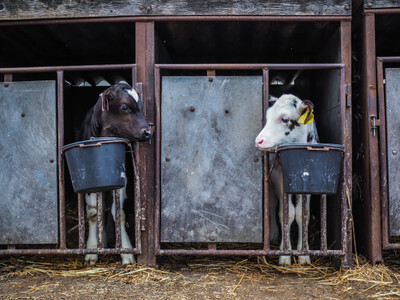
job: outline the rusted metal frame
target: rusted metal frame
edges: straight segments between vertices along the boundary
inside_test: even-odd
[[[51,66],[29,67],[3,68],[0,68],[0,73],[5,74],[10,73],[8,74],[19,73],[31,73],[52,72],[56,72],[61,71],[65,72],[74,71],[93,71],[121,69],[132,69],[138,66],[135,64],[109,64],[107,65],[88,65],[66,66]]]
[[[342,226],[345,226],[347,232],[343,232],[343,236],[342,240],[344,244],[342,246],[346,254],[344,258],[342,258],[342,266],[347,267],[351,267],[352,263],[352,251],[353,221],[351,208],[352,204],[351,194],[352,188],[352,105],[351,101],[352,97],[351,86],[352,79],[351,75],[352,49],[351,40],[352,34],[351,21],[347,20],[342,20],[340,23],[341,32],[340,33],[340,44],[341,62],[345,65],[341,71],[341,116],[342,141],[345,147],[343,163],[343,175],[344,179],[341,196],[342,196],[342,211],[346,209],[345,213],[342,217],[343,219]]]
[[[160,182],[161,178],[159,161],[161,161],[161,101],[160,97],[161,93],[161,69],[178,70],[251,70],[262,69],[264,82],[268,77],[269,69],[283,70],[304,69],[314,70],[319,69],[340,69],[341,73],[341,103],[345,102],[344,75],[345,64],[341,63],[326,63],[324,64],[155,64],[154,71],[155,77],[155,97],[156,119],[156,153],[155,157],[157,163],[155,167],[156,187],[155,215],[156,219],[155,226],[155,251],[156,255],[217,255],[250,255],[336,255],[345,256],[345,248],[343,241],[345,235],[342,239],[342,250],[327,250],[326,241],[326,196],[324,200],[325,205],[324,212],[320,217],[325,217],[324,224],[325,233],[322,245],[323,250],[288,250],[288,238],[283,240],[283,250],[269,250],[269,214],[265,213],[269,211],[269,207],[265,209],[269,203],[264,202],[264,250],[217,250],[213,249],[205,250],[171,250],[161,249],[160,239],[161,203],[161,197]],[[285,213],[283,215],[284,222],[283,231],[288,231],[288,205],[287,194],[284,193],[283,209]],[[268,168],[268,158],[264,158],[264,164],[267,168],[264,167],[264,173]],[[268,187],[264,184],[264,194],[269,196]],[[264,89],[264,98],[269,94]],[[347,215],[342,213],[342,218]],[[308,237],[308,227],[307,230]]]
[[[351,20],[351,16],[134,16],[130,17],[107,17],[91,18],[55,19],[33,20],[0,21],[0,26],[32,25],[70,24],[89,23],[107,23],[130,22],[157,22],[180,21],[194,22],[203,21],[268,21],[291,22],[332,22],[344,20]]]
[[[156,185],[160,183],[155,182],[155,172],[156,166],[154,158],[155,156],[155,144],[141,143],[137,154],[138,158],[138,168],[141,175],[140,181],[141,191],[140,203],[141,207],[141,228],[142,254],[137,257],[140,264],[154,266],[156,265],[154,225],[156,221],[154,212],[155,202],[154,198]],[[138,67],[138,73],[137,75],[138,81],[142,82],[143,90],[143,110],[148,123],[154,123],[154,106],[154,74],[155,52],[155,33],[154,22],[149,21],[135,22],[135,50],[135,61]]]
[[[66,249],[66,230],[65,207],[65,166],[63,157],[62,152],[62,148],[64,144],[64,93],[63,88],[64,72],[61,70],[56,70],[57,74],[57,133],[58,155],[58,179],[59,213],[59,239],[60,237],[59,245],[60,249]]]
[[[83,193],[78,193],[78,224],[79,244],[79,249],[85,248],[85,222],[84,203],[85,201]]]
[[[48,255],[67,255],[72,254],[76,255],[89,254],[129,254],[133,253],[134,254],[138,254],[136,250],[134,251],[131,249],[120,249],[108,248],[98,249],[94,248],[92,249],[4,249],[0,250],[0,255],[43,255],[41,254]]]
[[[301,250],[194,250],[172,249],[162,249],[157,252],[158,255],[206,255],[215,256],[219,255],[238,256],[250,256],[279,255],[302,255],[325,256],[343,256],[346,254],[341,250],[328,250],[325,252],[318,250],[309,250],[305,252]]]
[[[263,159],[263,165],[264,163],[263,172],[264,172],[263,177],[263,195],[264,193],[263,202],[263,207],[264,211],[263,218],[263,250],[270,251],[270,199],[268,174],[269,174],[269,156],[270,156],[269,152],[264,152]],[[269,69],[263,69],[263,114],[263,125],[266,121],[266,112],[269,106]]]
[[[400,63],[400,57],[394,57],[377,57],[377,72],[378,94],[379,118],[381,126],[379,126],[380,167],[380,179],[382,199],[381,214],[382,212],[382,246],[384,250],[395,249],[400,249],[400,243],[390,243],[389,228],[389,206],[388,183],[387,160],[387,146],[386,117],[386,108],[385,89],[383,81],[384,79],[384,70],[383,63]]]
[[[347,176],[350,176],[351,181],[351,174],[348,173],[348,166],[346,158],[346,154],[349,150],[351,154],[351,149],[348,144],[347,137],[349,129],[351,134],[351,127],[346,129],[347,123],[347,117],[346,112],[347,108],[346,97],[346,91],[345,87],[346,83],[346,72],[345,67],[340,69],[340,100],[341,122],[341,130],[342,142],[345,146],[345,156],[343,160],[343,182],[342,187],[340,192],[341,198],[341,247],[345,253],[349,254],[347,251],[347,249],[351,248],[352,239],[348,240],[349,223],[348,225],[349,215],[349,205],[348,201],[351,201],[346,197],[349,197],[349,190]],[[343,265],[352,264],[351,258],[347,258],[346,262],[342,262]],[[351,155],[347,157],[347,159],[351,159]],[[352,254],[350,253],[350,257]]]
[[[376,59],[375,36],[375,15],[371,13],[366,12],[363,20],[362,47],[363,51],[362,56],[362,93],[363,139],[365,150],[365,158],[363,162],[363,192],[366,205],[364,217],[366,224],[366,228],[365,232],[366,236],[366,254],[373,264],[378,262],[382,262],[381,233],[381,214],[380,209],[381,203],[380,198],[379,165],[379,152],[378,137],[373,135],[370,125],[370,120],[371,116],[377,116],[376,73]]]
[[[325,254],[328,251],[327,246],[327,202],[327,197],[324,193],[320,198],[320,247],[321,251]]]
[[[278,70],[294,70],[298,69],[305,70],[337,69],[343,68],[345,65],[342,63],[302,63],[278,64],[275,63],[271,64],[156,64],[155,67],[160,69],[175,70],[205,70],[209,69],[224,70],[257,70],[261,69]]]

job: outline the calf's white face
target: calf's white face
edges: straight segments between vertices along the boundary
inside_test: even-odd
[[[256,138],[255,142],[255,146],[260,149],[266,151],[274,148],[279,144],[300,142],[304,143],[309,142],[308,131],[308,126],[312,125],[311,123],[306,125],[300,124],[297,121],[304,112],[306,108],[312,109],[312,104],[309,100],[303,101],[294,95],[288,94],[283,94],[272,106],[268,108],[266,115],[266,124],[265,126]]]

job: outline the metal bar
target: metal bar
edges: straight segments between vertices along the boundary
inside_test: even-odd
[[[283,249],[281,250],[287,251],[288,249],[288,243],[290,243],[289,238],[289,230],[290,230],[288,222],[289,208],[289,202],[288,204],[289,199],[288,194],[284,192],[283,197],[283,205],[282,212],[283,214],[282,219],[283,227],[282,233],[283,245]]]
[[[400,14],[400,8],[386,8],[382,9],[368,9],[364,10],[366,14],[367,13],[379,15],[394,14]]]
[[[346,254],[341,250],[329,250],[324,252],[317,250],[302,251],[300,250],[264,250],[195,250],[167,249],[162,249],[156,252],[157,255],[214,255],[212,256],[225,255],[229,256],[238,255],[254,256],[275,255],[303,255],[326,256],[342,256]]]
[[[115,218],[114,220],[115,232],[115,248],[118,249],[122,248],[121,235],[121,226],[125,226],[121,221],[121,203],[120,198],[121,194],[120,189],[118,189],[113,191],[114,197]]]
[[[68,66],[52,66],[32,67],[28,67],[6,68],[0,68],[0,73],[30,73],[50,72],[67,71],[92,71],[101,70],[124,69],[131,69],[136,67],[136,64],[112,64],[108,65],[90,65]]]
[[[308,249],[308,205],[307,196],[303,194],[301,197],[302,205],[302,251],[307,251]]]
[[[160,68],[156,66],[154,71],[155,77],[155,109],[156,113],[155,116],[156,120],[155,124],[156,132],[155,130],[156,138],[155,145],[156,151],[155,155],[156,163],[155,175],[156,181],[156,190],[155,213],[155,219],[156,217],[155,226],[155,248],[156,254],[160,249],[160,237],[161,231],[160,227],[161,217],[161,186],[160,188],[161,180],[161,172],[160,168],[161,160],[161,79]]]
[[[400,62],[400,56],[387,56],[383,57],[377,57],[377,61],[383,63],[398,62],[396,63]]]
[[[302,63],[298,64],[290,63],[288,64],[156,64],[155,66],[161,69],[184,70],[205,70],[209,69],[226,70],[253,70],[264,69],[266,68],[272,70],[293,70],[302,69],[306,70],[339,69],[345,67],[345,64],[339,63]]]
[[[327,201],[327,197],[324,193],[320,198],[320,243],[321,251],[324,253],[328,252],[327,251]]]
[[[84,200],[84,194],[80,193],[78,193],[78,218],[79,238],[79,249],[81,249],[85,248],[85,224],[84,207],[85,198]]]
[[[30,20],[0,21],[0,26],[32,25],[61,24],[98,23],[107,23],[130,22],[152,22],[185,21],[189,22],[202,21],[266,21],[293,22],[332,22],[344,20],[351,20],[351,16],[345,16],[340,16],[143,16],[121,17],[74,18],[56,19]]]
[[[217,244],[215,243],[208,243],[208,251],[216,251],[217,249]]]
[[[66,249],[66,231],[65,208],[65,174],[64,169],[65,167],[62,152],[62,148],[64,144],[64,98],[63,85],[64,75],[63,71],[57,70],[57,125],[58,133],[57,137],[58,151],[58,175],[59,197],[59,234],[60,242],[59,240],[60,249]]]
[[[264,227],[263,234],[264,232],[263,243],[263,250],[270,250],[270,200],[269,185],[269,181],[267,180],[269,171],[269,153],[264,152],[263,159],[264,167],[263,171],[264,171],[263,179],[264,184],[263,188],[264,198],[263,205],[264,209],[263,218]],[[263,69],[263,123],[261,126],[266,122],[265,118],[266,114],[269,104],[269,69]]]
[[[382,197],[382,204],[381,208],[382,218],[382,245],[383,249],[387,249],[390,244],[389,239],[389,205],[387,163],[387,147],[386,140],[387,142],[386,123],[386,103],[383,80],[384,80],[383,62],[393,62],[392,59],[385,60],[384,58],[377,57],[377,72],[378,94],[379,118],[381,122],[381,126],[379,126],[380,164],[381,165],[380,172],[380,181]],[[397,62],[399,63],[400,57],[396,57],[398,58]]]
[[[102,193],[96,193],[97,211],[97,248],[102,249],[104,248],[103,233],[103,200]]]
[[[134,145],[135,149],[134,150],[131,144],[128,145],[130,150],[134,173],[134,197],[135,219],[135,244],[136,248],[138,248],[140,252],[142,251],[141,244],[141,221],[143,217],[143,213],[141,210],[140,201],[141,197],[140,184],[140,177],[138,171],[139,173],[137,166],[137,161],[135,153],[138,153],[138,145],[136,142]]]
[[[62,255],[75,254],[79,255],[82,254],[123,254],[128,253],[139,254],[139,252],[136,248],[126,249],[102,248],[104,249],[4,249],[0,250],[0,256],[3,255],[58,255],[58,254]]]
[[[4,82],[12,82],[12,74],[10,74],[6,73],[5,75],[4,73]]]

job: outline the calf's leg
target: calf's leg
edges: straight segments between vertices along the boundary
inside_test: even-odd
[[[93,217],[97,214],[97,208],[96,193],[91,193],[89,194],[85,194],[86,205],[86,209],[87,217],[89,221],[88,238],[86,246],[87,249],[93,249],[97,248],[97,217]],[[86,254],[85,257],[86,264],[92,266],[97,262],[98,258],[98,254]]]
[[[132,248],[132,246],[128,235],[126,231],[125,222],[125,214],[123,209],[123,205],[126,198],[126,187],[124,187],[120,189],[120,219],[120,224],[117,224],[115,218],[115,201],[113,201],[112,210],[112,214],[114,219],[115,225],[116,226],[121,226],[121,238],[122,248]],[[121,254],[122,262],[123,265],[132,264],[135,262],[134,255],[132,254]],[[113,197],[115,197],[115,195],[113,192]]]

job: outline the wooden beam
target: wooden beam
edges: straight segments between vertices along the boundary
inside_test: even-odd
[[[113,0],[102,1],[80,0],[51,0],[47,1],[37,0],[7,0],[0,3],[0,20],[43,19],[81,18],[102,17],[141,16],[280,16],[323,16],[327,15],[342,16],[351,16],[351,0],[317,0],[313,1],[303,0],[292,0],[283,2],[279,0],[268,0],[270,1],[256,0],[251,1],[243,0],[216,0],[206,1],[184,0],[169,0],[165,1],[153,0],[129,0],[125,1]]]

